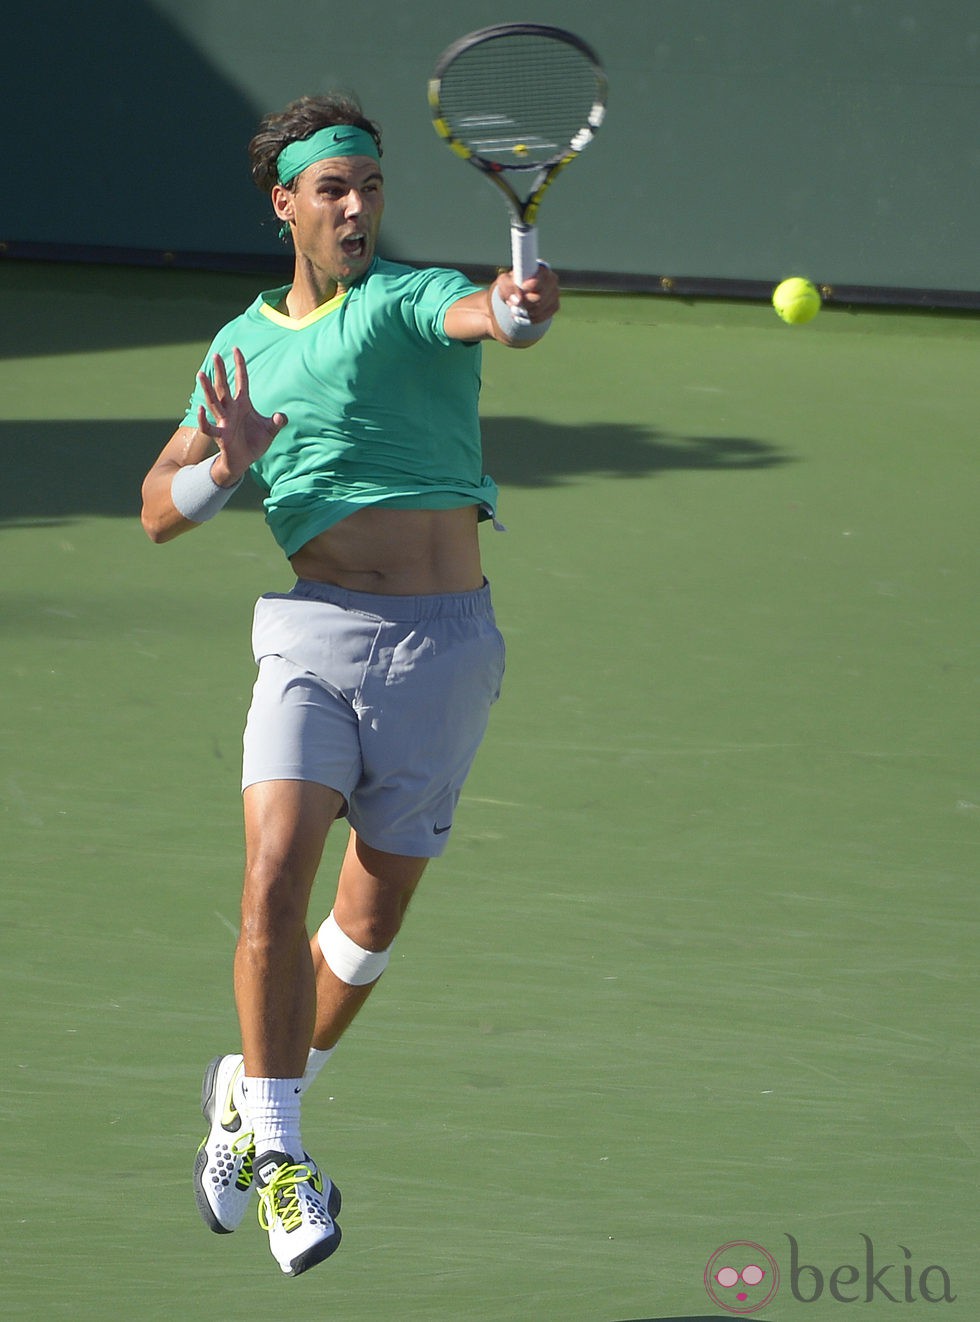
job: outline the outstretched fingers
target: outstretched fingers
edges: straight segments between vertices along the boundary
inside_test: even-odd
[[[250,398],[248,374],[244,353],[237,346],[232,349],[234,389],[230,386],[228,366],[220,353],[213,354],[211,375],[202,370],[198,375],[203,402],[198,408],[197,423],[199,431],[214,441],[225,454],[231,471],[239,473],[266,451],[288,419],[281,411],[265,417],[256,410]]]
[[[209,409],[215,404],[226,405],[232,400],[247,404],[249,400],[248,377],[245,359],[241,350],[235,346],[233,350],[234,376],[235,382],[233,390],[230,384],[227,367],[223,356],[219,353],[213,354],[213,382],[203,370],[198,373],[198,379],[202,386]]]
[[[204,404],[199,407],[198,413],[199,423],[202,412],[208,412],[218,421],[223,416],[228,397],[227,392],[227,380],[223,362],[219,355],[215,355],[213,361],[214,381],[203,370],[199,372],[197,377],[204,399]],[[212,434],[210,429],[200,428],[208,434]]]
[[[217,393],[221,396],[227,397],[229,393],[229,387],[227,373],[223,357],[216,352],[213,357],[214,383]]]
[[[236,346],[233,350],[233,358],[235,369],[235,398],[249,398],[249,388],[247,368],[244,356],[241,350]]]

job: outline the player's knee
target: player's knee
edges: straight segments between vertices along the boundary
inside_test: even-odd
[[[284,868],[258,862],[249,865],[246,873],[241,906],[242,936],[249,944],[258,945],[294,938],[305,930],[309,891],[309,886],[305,879]]]
[[[401,927],[403,910],[389,907],[383,911],[353,915],[348,909],[344,909],[342,928],[343,933],[361,948],[371,952],[382,952],[391,946]]]

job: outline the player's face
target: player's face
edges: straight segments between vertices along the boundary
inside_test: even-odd
[[[343,289],[366,272],[374,257],[384,205],[383,180],[379,164],[373,157],[336,157],[318,162],[304,170],[291,194],[293,237],[297,254],[311,263]]]

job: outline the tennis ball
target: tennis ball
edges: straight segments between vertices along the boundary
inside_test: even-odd
[[[793,325],[807,323],[815,317],[821,308],[821,297],[816,287],[808,279],[797,277],[784,280],[778,285],[772,294],[772,304],[779,316],[786,322]]]

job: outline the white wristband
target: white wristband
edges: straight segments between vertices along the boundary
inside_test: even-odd
[[[526,311],[520,308],[512,308],[502,298],[495,283],[491,291],[491,307],[495,321],[508,339],[516,343],[532,343],[542,338],[551,325],[551,318],[539,323],[531,323],[527,318]]]
[[[202,523],[214,517],[224,506],[241,484],[243,477],[230,487],[222,487],[215,483],[211,475],[212,465],[218,456],[214,455],[200,463],[182,466],[173,477],[171,489],[171,499],[178,512],[192,522]]]

